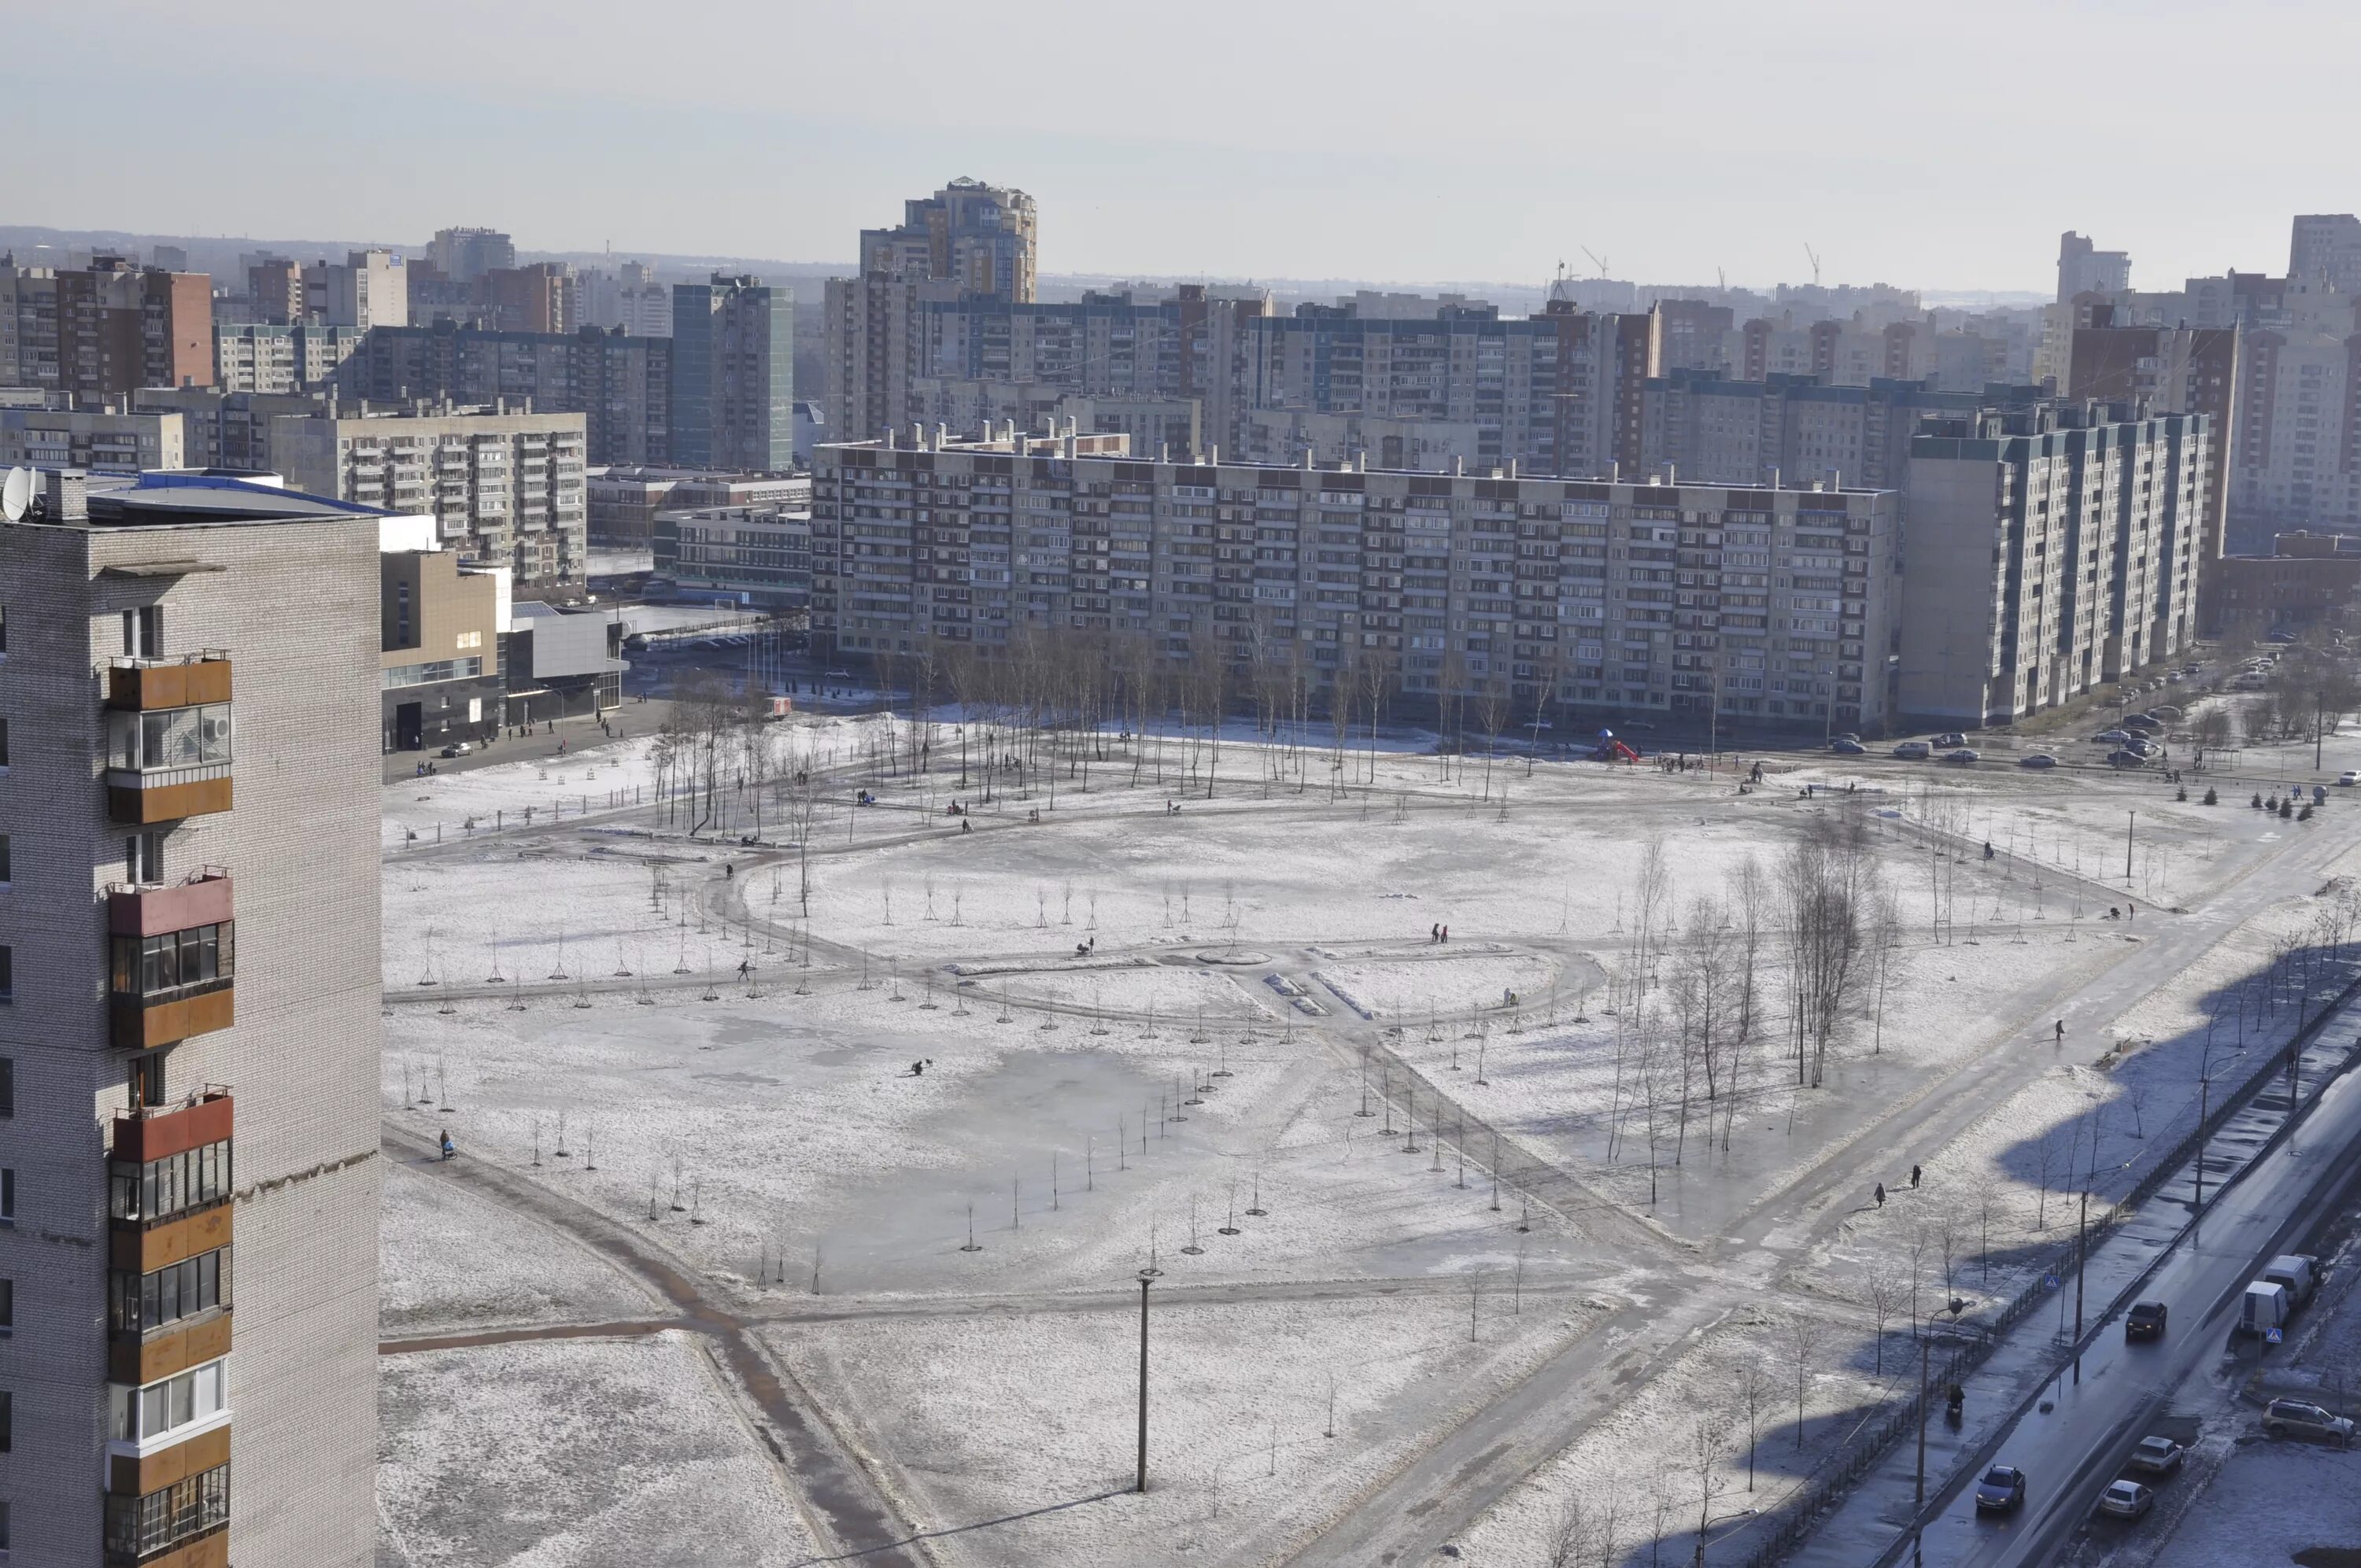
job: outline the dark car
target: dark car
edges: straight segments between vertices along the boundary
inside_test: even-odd
[[[2112,765],[2121,768],[2136,768],[2145,766],[2147,759],[2138,753],[2125,750],[2119,750],[2110,753],[2105,760]]]
[[[1846,755],[1860,755],[1865,751],[1865,748],[1857,740],[1840,738],[1830,743],[1830,750],[1835,753]]]
[[[2012,1512],[2020,1508],[2025,1501],[2026,1484],[2023,1472],[2013,1465],[1994,1464],[1989,1468],[1978,1485],[1975,1496],[1975,1507],[1980,1511]]]
[[[2148,1301],[2136,1303],[2126,1317],[2125,1332],[2127,1340],[2159,1340],[2166,1332],[2169,1312],[2167,1305],[2160,1302]]]
[[[2272,643],[2283,645],[2292,644],[2299,641],[2298,635],[2292,631],[2280,630],[2268,633],[2267,640]]]
[[[2163,722],[2145,713],[2127,715],[2121,721],[2122,728],[2132,730],[2152,732],[2164,729]]]

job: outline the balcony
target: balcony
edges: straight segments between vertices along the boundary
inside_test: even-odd
[[[109,891],[112,1039],[116,1047],[149,1049],[230,1025],[234,1021],[235,923],[231,917],[231,883],[226,875],[214,870],[176,887],[137,887]]]
[[[179,658],[120,658],[113,661],[108,670],[106,706],[115,710],[148,711],[229,703],[232,690],[232,663],[226,651],[208,650]]]
[[[126,707],[116,703],[110,713],[106,777],[111,816],[119,823],[148,824],[229,810],[233,804],[233,712],[230,703],[211,701],[167,707]],[[228,663],[223,661],[221,683],[226,686]],[[155,671],[142,670],[142,679]]]

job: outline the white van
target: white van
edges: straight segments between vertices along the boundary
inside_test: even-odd
[[[2282,1284],[2258,1280],[2246,1287],[2242,1302],[2239,1326],[2241,1332],[2260,1337],[2272,1329],[2282,1327],[2289,1320],[2291,1309],[2288,1292]]]
[[[2309,1255],[2281,1255],[2271,1259],[2262,1271],[2261,1280],[2283,1285],[2289,1292],[2290,1308],[2301,1307],[2310,1298],[2317,1288],[2316,1258]]]
[[[1894,758],[1904,760],[1927,760],[1932,753],[1931,746],[1926,740],[1908,740],[1901,743],[1893,748],[1891,754]]]

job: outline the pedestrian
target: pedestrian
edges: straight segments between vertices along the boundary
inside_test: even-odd
[[[448,1130],[445,1128],[440,1131],[439,1143],[440,1158],[447,1162],[455,1157],[456,1148]]]
[[[925,1063],[923,1059],[913,1060],[911,1070],[913,1077],[923,1076]]]
[[[1430,944],[1440,942],[1440,923],[1431,924],[1430,934]]]
[[[1447,944],[1449,938],[1449,928],[1447,924],[1441,927],[1441,939],[1443,943]]]
[[[2058,1042],[2062,1043],[2064,1025],[2062,1018],[2057,1021],[2055,1027],[2055,1037]]]
[[[1921,1180],[1921,1168],[1914,1163],[1910,1175],[1910,1186],[1915,1190],[1919,1187]]]
[[[1881,1182],[1874,1187],[1873,1196],[1876,1205],[1881,1209],[1885,1201],[1886,1194]]]

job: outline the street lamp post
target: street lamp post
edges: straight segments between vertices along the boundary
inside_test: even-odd
[[[2202,1220],[2203,1202],[2203,1162],[2206,1142],[2205,1129],[2209,1112],[2210,1091],[2210,1058],[2211,1044],[2210,1040],[2201,1059],[2201,1111],[2195,1167],[2195,1195],[2192,1209],[2192,1221]],[[2225,1060],[2235,1060],[2246,1055],[2242,1048]]]
[[[2089,1191],[2087,1183],[2080,1195],[2079,1206],[2074,1333],[2074,1344],[2079,1347],[2083,1329],[2084,1298],[2084,1284],[2087,1262],[2087,1210]],[[2081,1358],[2078,1348],[2074,1360],[2074,1381],[2078,1387],[2081,1380]]]
[[[1919,1417],[1916,1444],[1916,1469],[1914,1502],[1914,1518],[1917,1522],[1914,1539],[1914,1563],[1923,1563],[1923,1516],[1926,1462],[1926,1434],[1927,1416],[1928,1372],[1931,1338],[1921,1338],[1922,1361],[1919,1397]]]
[[[2134,833],[2136,815],[2135,810],[2128,812],[2125,876],[2127,887],[2133,883]]]
[[[1136,1491],[1144,1495],[1148,1488],[1147,1474],[1148,1418],[1148,1298],[1151,1280],[1146,1271],[1142,1271],[1139,1280],[1141,1288],[1139,1377]]]

